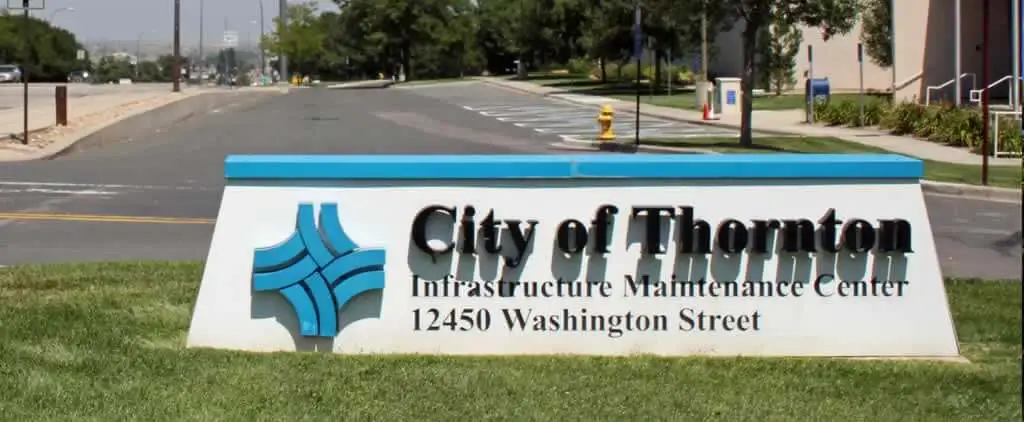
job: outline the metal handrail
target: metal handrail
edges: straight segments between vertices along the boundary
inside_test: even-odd
[[[912,83],[922,78],[924,74],[923,71],[911,76],[904,80],[896,84],[893,88],[897,90],[903,89]]]
[[[933,91],[937,91],[945,88],[961,79],[965,77],[970,76],[971,82],[971,88],[973,92],[977,87],[977,79],[976,74],[972,73],[964,73],[942,84],[935,86],[928,86],[926,89],[926,94],[925,105],[930,105],[931,93]],[[958,92],[956,95],[960,96],[963,92]]]
[[[981,102],[981,94],[985,91],[1005,82],[1010,80],[1014,77],[1012,75],[1008,75],[992,83],[986,87],[981,89],[972,89],[970,92],[970,96],[969,100],[973,103],[977,103]],[[1024,78],[1020,78],[1018,79],[1024,80]]]

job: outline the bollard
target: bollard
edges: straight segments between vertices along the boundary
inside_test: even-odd
[[[68,126],[67,101],[67,85],[56,86],[55,96],[56,126]]]
[[[599,134],[598,139],[602,141],[609,141],[614,140],[616,136],[612,127],[612,123],[614,112],[611,105],[605,104],[601,109],[597,120],[599,124]]]

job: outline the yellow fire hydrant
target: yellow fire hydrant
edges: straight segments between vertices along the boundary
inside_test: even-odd
[[[292,77],[291,82],[292,86],[299,86],[300,80],[300,78],[298,74],[294,74]]]
[[[598,140],[605,141],[615,140],[616,136],[612,127],[612,123],[614,112],[611,105],[605,104],[601,109],[597,120],[599,124],[599,133]]]

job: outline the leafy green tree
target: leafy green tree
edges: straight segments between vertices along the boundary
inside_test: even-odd
[[[323,52],[324,36],[319,23],[316,2],[305,2],[307,3],[289,4],[286,10],[287,18],[287,24],[282,32],[280,18],[273,19],[279,30],[265,36],[261,41],[260,45],[264,50],[286,55],[292,68],[299,73],[307,74],[316,69],[318,56]]]
[[[515,16],[518,12],[518,3],[508,0],[477,0],[475,23],[474,40],[486,68],[491,74],[500,74],[513,67],[515,61],[518,57],[519,49],[512,38],[516,20]]]
[[[741,20],[746,24],[741,34],[743,63],[742,76],[742,117],[740,137],[740,145],[749,146],[753,145],[752,130],[752,92],[756,77],[755,67],[759,34],[774,21],[781,21],[791,24],[800,24],[813,27],[821,27],[824,33],[829,36],[848,33],[854,25],[860,0],[719,0],[704,3],[711,13],[723,13],[727,20]]]
[[[102,83],[115,82],[124,78],[134,78],[135,74],[134,67],[128,59],[124,58],[119,58],[111,56],[101,57],[95,68],[96,76],[96,81]]]
[[[892,0],[863,0],[862,10],[864,10],[861,20],[861,30],[860,39],[863,44],[865,53],[874,64],[884,68],[891,67],[893,63],[892,38],[891,26]]]
[[[29,42],[24,50],[24,18],[20,15],[5,14],[0,14],[0,63],[20,64],[27,69],[29,81],[64,81],[69,73],[80,66],[76,53],[81,47],[73,34],[63,29],[54,27],[47,22],[33,17],[29,18],[28,26]]]
[[[137,76],[133,76],[132,79],[137,82],[158,82],[165,81],[162,77],[160,67],[158,63],[154,61],[140,61],[137,66],[138,67]]]
[[[758,40],[761,60],[757,69],[760,76],[761,82],[766,89],[774,91],[776,95],[781,95],[783,90],[791,89],[796,83],[795,73],[796,61],[802,41],[802,31],[796,26],[782,19],[780,14],[775,13],[772,26],[764,29]]]
[[[160,71],[158,79],[160,81],[168,82],[173,80],[174,58],[173,54],[159,56],[156,61]],[[190,66],[189,60],[185,57],[180,57],[180,66],[183,75]]]

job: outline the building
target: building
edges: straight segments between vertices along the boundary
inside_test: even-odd
[[[897,0],[893,9],[895,56],[893,68],[881,68],[864,59],[864,86],[866,90],[888,91],[895,85],[895,99],[924,101],[927,96],[952,99],[955,93],[955,84],[951,83],[941,90],[928,90],[928,87],[937,87],[953,80],[956,74],[955,3],[961,1],[961,69],[962,97],[967,101],[971,87],[982,88],[982,65],[983,15],[982,0]],[[803,28],[803,45],[797,61],[796,77],[800,82],[797,89],[801,91],[809,66],[806,47],[812,45],[814,53],[814,78],[828,78],[833,92],[856,92],[859,88],[860,75],[857,51],[861,31],[859,23],[849,33],[832,37],[826,42],[820,28]],[[990,96],[1004,103],[1009,98],[1013,56],[1012,2],[1017,0],[990,0],[990,82],[1006,78],[1002,83],[991,88]],[[721,76],[739,76],[742,65],[742,46],[740,35],[744,25],[740,23],[730,31],[720,35],[716,42],[718,51],[738,53],[719,55],[709,66],[711,71]]]

